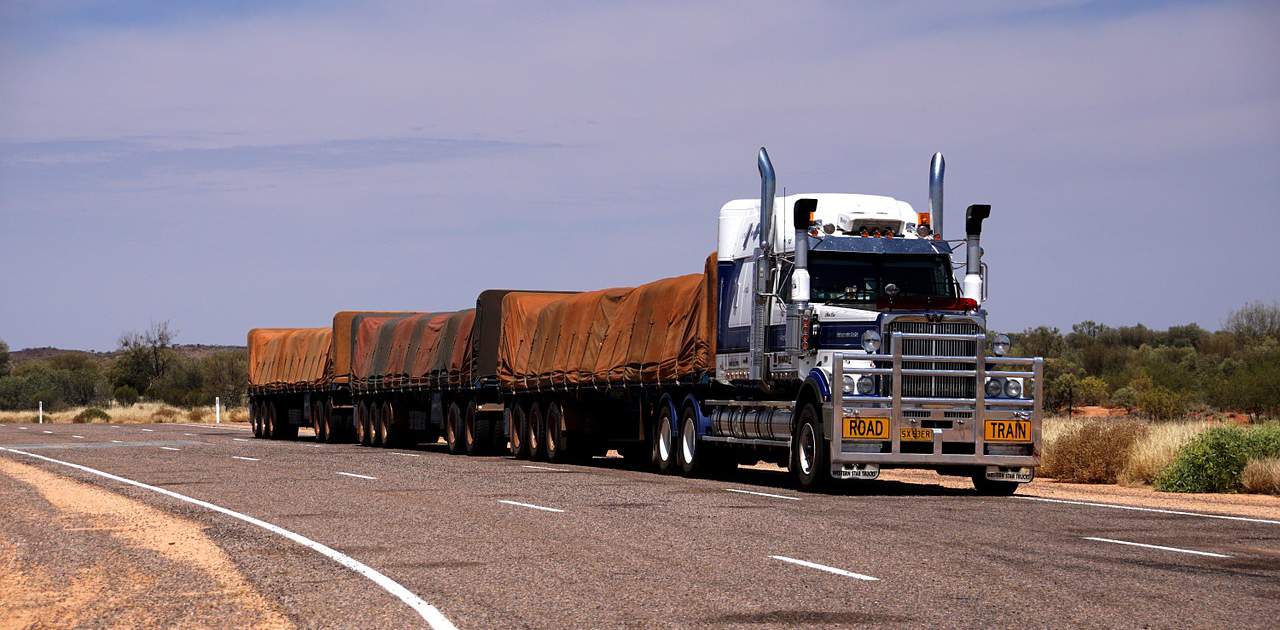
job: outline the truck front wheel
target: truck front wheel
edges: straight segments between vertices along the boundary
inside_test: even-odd
[[[829,484],[831,478],[828,448],[824,437],[822,424],[819,414],[812,404],[807,404],[802,407],[793,435],[791,450],[791,472],[801,490],[809,491],[822,489]]]
[[[971,480],[978,494],[984,496],[1011,496],[1016,492],[1020,484],[1016,482],[1000,481],[988,480],[985,475],[985,469],[980,469],[972,473]]]

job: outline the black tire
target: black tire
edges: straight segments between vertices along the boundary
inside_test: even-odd
[[[660,405],[657,420],[654,424],[654,432],[651,442],[651,464],[660,474],[671,474],[677,470],[677,466],[675,450],[677,431],[675,424],[676,420],[673,416],[670,405],[663,401]]]
[[[716,444],[698,441],[696,432],[697,414],[693,406],[686,406],[681,415],[679,437],[676,448],[678,470],[685,476],[696,477],[712,476],[724,468],[725,454]]]
[[[518,459],[530,459],[528,441],[529,424],[528,420],[527,404],[521,403],[512,403],[511,411],[510,442],[510,451]]]
[[[528,411],[528,430],[526,434],[530,459],[538,461],[545,460],[546,456],[545,444],[546,434],[546,425],[543,404],[538,401],[529,402]]]
[[[445,425],[445,439],[449,454],[459,454],[463,452],[464,448],[462,432],[464,419],[462,410],[456,402],[449,405]]]
[[[315,418],[314,423],[314,428],[316,435],[316,441],[322,443],[329,441],[329,423],[326,414],[326,403],[317,404],[313,403],[312,407]]]
[[[985,470],[979,470],[971,475],[972,482],[977,493],[982,496],[1010,496],[1014,494],[1022,484],[1015,482],[989,480],[985,476]]]
[[[651,464],[652,447],[649,441],[621,445],[618,450],[624,461],[624,465],[631,469],[643,469]]]
[[[545,422],[546,427],[545,434],[545,450],[548,461],[557,462],[563,462],[567,460],[568,454],[566,435],[564,428],[564,415],[565,411],[561,403],[553,400],[547,407]]]
[[[250,419],[251,427],[254,438],[262,438],[261,409],[261,402],[255,401],[250,403],[249,407],[250,413]]]
[[[798,487],[806,491],[817,491],[827,488],[832,480],[829,459],[829,447],[824,435],[820,416],[813,404],[805,404],[800,411],[792,438],[790,469]]]
[[[382,414],[384,430],[384,447],[400,447],[407,443],[405,432],[400,425],[401,421],[397,413],[397,407],[390,401],[385,401],[382,406]]]
[[[355,441],[362,446],[366,446],[370,445],[370,431],[369,422],[368,403],[364,401],[360,401],[353,406],[354,420],[353,425]]]
[[[464,428],[464,443],[466,454],[473,456],[483,454],[489,450],[491,439],[491,432],[488,427],[491,420],[487,414],[482,414],[477,411],[477,403],[473,400],[467,405]]]
[[[263,431],[264,435],[267,439],[277,439],[276,428],[276,405],[269,402],[266,406],[266,412],[264,415],[264,427]]]

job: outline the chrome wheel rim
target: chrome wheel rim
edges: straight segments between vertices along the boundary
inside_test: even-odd
[[[670,418],[664,418],[659,433],[659,456],[661,461],[665,462],[670,459],[672,436]]]
[[[811,425],[806,423],[802,426],[799,438],[799,452],[798,456],[801,473],[806,476],[812,475],[813,471],[814,462],[816,455],[816,441],[813,430]]]
[[[682,454],[686,463],[693,463],[695,454],[696,442],[695,430],[692,418],[687,418],[684,423],[681,437],[682,447]]]

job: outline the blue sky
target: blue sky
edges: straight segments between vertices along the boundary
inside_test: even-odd
[[[1279,9],[1268,3],[1100,3],[1057,0],[948,3],[541,3],[133,2],[10,2],[0,8],[0,165],[0,337],[16,348],[47,345],[109,350],[121,332],[168,319],[189,343],[239,343],[252,325],[324,325],[335,310],[350,308],[442,309],[468,306],[481,289],[495,287],[582,289],[627,285],[698,270],[714,243],[717,210],[725,200],[757,194],[754,149],[767,144],[786,190],[884,193],[924,207],[929,156],[939,149],[947,154],[950,227],[967,203],[993,204],[986,240],[993,326],[1004,329],[1091,320],[1164,326],[1192,321],[1215,329],[1229,311],[1248,301],[1280,299],[1271,242],[1280,225],[1280,78]]]

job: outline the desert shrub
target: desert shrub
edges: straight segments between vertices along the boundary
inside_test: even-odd
[[[1172,492],[1229,492],[1241,490],[1241,475],[1250,459],[1280,458],[1280,422],[1255,427],[1221,426],[1208,429],[1180,449],[1175,460],[1155,478],[1155,489]]]
[[[1243,489],[1252,493],[1280,495],[1280,458],[1261,458],[1248,461],[1241,475],[1241,481]]]
[[[115,388],[113,395],[113,399],[122,406],[126,407],[130,407],[137,403],[140,397],[139,393],[131,386],[126,384]]]
[[[1146,434],[1147,426],[1134,420],[1093,420],[1079,423],[1066,428],[1045,443],[1041,470],[1045,475],[1065,481],[1088,483],[1114,483],[1128,461],[1132,446]]]
[[[106,421],[110,420],[110,415],[101,409],[91,407],[83,410],[71,419],[75,423],[90,423],[96,421]]]
[[[186,416],[188,421],[194,423],[199,423],[203,422],[204,415],[205,411],[200,408],[193,408],[188,411]]]
[[[1179,394],[1159,386],[1154,386],[1137,391],[1137,408],[1141,414],[1154,420],[1172,420],[1183,417],[1186,412],[1186,400]]]
[[[1131,448],[1128,459],[1117,481],[1129,485],[1152,484],[1156,477],[1173,462],[1181,448],[1210,426],[1203,422],[1185,422],[1183,423],[1158,423],[1150,425],[1143,437],[1135,442]]]
[[[1124,408],[1128,411],[1136,410],[1138,405],[1138,394],[1132,387],[1122,387],[1111,394],[1110,399],[1112,405]]]
[[[176,420],[181,413],[176,409],[168,407],[163,407],[152,413],[152,420],[155,422],[172,422]]]

